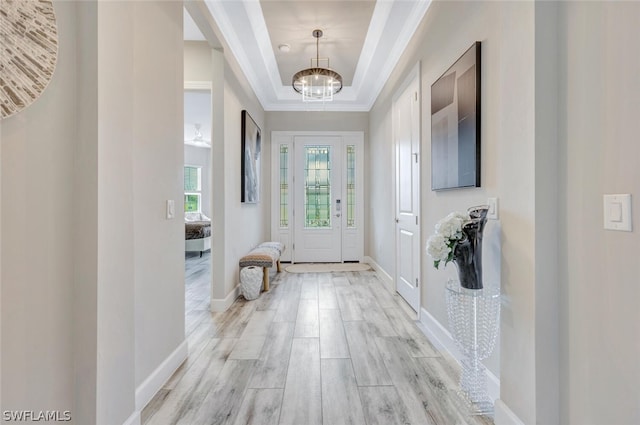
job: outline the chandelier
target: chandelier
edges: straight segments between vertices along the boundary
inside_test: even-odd
[[[315,68],[314,65],[314,59],[311,59],[311,67],[298,72],[293,76],[292,83],[293,89],[302,95],[303,102],[324,102],[333,100],[333,96],[342,90],[342,76],[329,68],[329,60],[327,57],[327,68],[320,67],[319,62],[319,40],[323,35],[323,31],[319,29],[315,29],[312,34],[316,39],[316,51]]]

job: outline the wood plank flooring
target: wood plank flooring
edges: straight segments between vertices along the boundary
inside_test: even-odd
[[[252,302],[240,298],[224,313],[209,313],[209,253],[200,258],[198,254],[186,256],[186,316],[185,327],[190,356],[142,412],[142,423],[146,425],[241,425],[245,424],[318,425],[360,424],[365,425],[494,424],[490,417],[467,417],[455,407],[459,369],[434,348],[405,312],[404,301],[388,291],[373,271],[339,273],[273,274],[271,290]]]

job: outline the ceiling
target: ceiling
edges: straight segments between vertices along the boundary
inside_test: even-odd
[[[431,0],[323,0],[205,0],[206,7],[265,110],[314,110],[369,111],[429,6]],[[310,61],[316,57],[316,41],[311,32],[317,28],[325,32],[319,43],[320,66],[326,67],[327,57],[331,68],[343,76],[343,90],[335,96],[333,101],[324,103],[303,103],[300,96],[291,86],[292,75],[302,69],[310,67]],[[185,11],[184,40],[205,40],[192,18]],[[289,45],[288,53],[278,48],[282,45]],[[208,20],[196,19],[200,23]]]

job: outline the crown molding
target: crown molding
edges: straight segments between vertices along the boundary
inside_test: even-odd
[[[259,1],[251,0],[226,1],[222,0],[206,0],[205,3],[232,53],[262,106],[266,111],[296,111],[315,110],[338,111],[369,111],[372,107],[431,4],[431,0],[377,0],[351,86],[345,86],[339,96],[331,102],[316,107],[302,102],[299,95],[288,85],[283,85],[266,24]]]

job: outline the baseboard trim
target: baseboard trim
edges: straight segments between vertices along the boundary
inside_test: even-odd
[[[524,422],[501,400],[499,399],[495,401],[494,410],[494,421],[495,425],[524,425]]]
[[[138,415],[151,400],[188,356],[188,344],[185,339],[144,381],[137,388],[135,394],[135,404]]]
[[[383,283],[388,290],[392,293],[396,292],[394,281],[392,277],[372,258],[368,256],[363,256],[363,262],[369,264],[379,275]]]
[[[458,349],[449,331],[425,309],[422,307],[420,323],[423,326],[419,326],[424,333],[438,350],[447,352],[455,359],[459,362],[462,357],[462,355]]]
[[[240,294],[240,286],[238,285],[223,299],[211,299],[210,304],[210,312],[223,312],[227,310],[233,303]]]
[[[141,425],[141,421],[140,412],[136,411],[122,424],[125,425]]]
[[[430,341],[440,350],[446,352],[460,364],[463,357],[455,342],[452,337],[450,332],[424,308],[422,308],[420,318],[420,328]],[[490,397],[494,400],[498,400],[500,396],[500,380],[489,370],[485,368],[487,379],[487,390]]]

